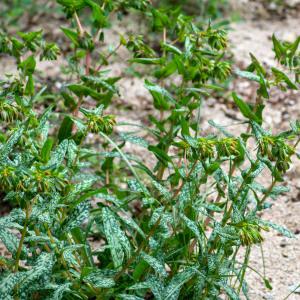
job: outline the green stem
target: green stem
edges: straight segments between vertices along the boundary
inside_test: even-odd
[[[18,248],[16,254],[15,266],[15,270],[13,271],[17,272],[18,271],[20,258],[23,246],[25,237],[27,232],[27,228],[29,219],[30,211],[30,207],[27,205],[25,210],[26,216],[22,232],[20,241],[19,242]]]
[[[143,184],[140,179],[138,175],[130,162],[126,156],[114,141],[107,136],[107,135],[102,132],[98,133],[107,140],[119,153],[125,162],[136,179],[139,183],[141,187],[142,188],[143,188]]]
[[[248,245],[245,256],[244,265],[242,269],[242,274],[240,280],[239,279],[240,283],[238,289],[238,294],[239,294],[242,287],[243,282],[245,277],[246,272],[246,268],[247,268],[250,256],[251,249]]]
[[[117,281],[127,269],[134,261],[145,248],[146,250],[148,246],[148,242],[150,239],[154,234],[159,225],[161,220],[164,213],[168,207],[168,205],[167,204],[171,204],[173,199],[175,199],[183,188],[185,182],[183,181],[178,189],[174,193],[173,197],[172,198],[165,206],[160,216],[156,222],[152,227],[150,231],[144,240],[140,245],[135,254],[129,259],[124,267],[115,275],[114,280]],[[187,180],[196,167],[197,161],[195,161],[187,177]]]

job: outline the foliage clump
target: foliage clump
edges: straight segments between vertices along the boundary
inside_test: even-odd
[[[39,59],[55,60],[60,53],[59,46],[44,40],[42,31],[20,33],[16,36],[0,33],[0,53],[16,58],[18,73],[0,81],[1,126],[6,130],[1,134],[0,161],[0,188],[2,198],[15,206],[10,213],[0,219],[0,238],[12,257],[1,257],[0,299],[188,299],[216,299],[225,294],[231,299],[240,299],[241,294],[247,295],[245,276],[252,246],[263,242],[264,231],[274,229],[289,237],[294,236],[287,229],[260,218],[259,212],[270,207],[269,199],[288,191],[282,183],[300,139],[300,122],[292,122],[290,130],[276,134],[264,127],[264,110],[271,88],[298,89],[299,38],[293,43],[283,43],[273,36],[275,56],[281,67],[267,71],[252,54],[252,64],[244,71],[236,71],[237,75],[257,83],[257,95],[255,104],[247,103],[234,92],[231,97],[245,120],[240,124],[242,133],[236,136],[215,121],[209,121],[216,134],[203,135],[200,126],[202,104],[207,97],[225,91],[223,83],[231,78],[232,68],[228,60],[226,31],[211,24],[198,23],[178,9],[171,12],[156,7],[146,0],[119,1],[57,0],[72,25],[61,28],[72,50],[67,59],[68,65],[65,70],[69,78],[58,92],[54,93],[40,82],[36,72]],[[121,47],[126,47],[132,57],[128,63],[132,67],[145,65],[145,88],[152,96],[154,114],[149,114],[149,126],[130,124],[132,131],[120,134],[115,128],[123,125],[108,111],[114,98],[118,93],[118,77],[110,77],[108,72],[103,70]],[[163,37],[158,46],[151,43],[141,34],[120,35],[119,44],[107,53],[100,46],[115,15],[121,18],[128,12],[142,15],[152,27],[152,33]],[[124,146],[129,143],[137,144],[156,159],[152,169],[140,158],[127,153]],[[269,186],[263,186],[260,180],[262,172],[269,175]],[[244,262],[239,262],[236,257],[244,247]],[[295,79],[285,74],[286,67],[295,74]],[[151,139],[142,139],[139,132],[147,132]],[[269,281],[262,276],[267,287],[271,288]],[[50,106],[48,98],[56,99]],[[91,143],[91,135],[98,143]],[[100,241],[95,248],[94,240]]]

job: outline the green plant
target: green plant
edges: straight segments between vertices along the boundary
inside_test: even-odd
[[[69,41],[72,49],[65,70],[70,79],[55,96],[56,105],[47,107],[47,101],[39,102],[46,89],[35,80],[36,58],[55,59],[59,52],[57,45],[45,42],[41,32],[20,33],[18,38],[1,34],[0,49],[2,53],[16,58],[19,73],[2,81],[0,99],[2,127],[7,130],[1,136],[0,160],[1,196],[17,205],[10,213],[0,219],[0,238],[12,257],[0,257],[2,271],[0,281],[1,299],[188,299],[216,299],[225,293],[229,299],[238,299],[241,292],[247,297],[247,286],[245,280],[251,247],[263,241],[263,231],[273,228],[286,236],[293,236],[287,229],[261,219],[258,213],[271,205],[267,201],[288,190],[285,186],[277,184],[289,168],[300,137],[300,123],[291,123],[291,130],[275,134],[264,129],[263,112],[270,88],[297,89],[298,82],[291,79],[281,70],[274,68],[268,73],[253,55],[251,64],[246,71],[237,71],[238,75],[258,83],[256,104],[248,104],[236,94],[232,94],[234,102],[245,119],[240,125],[243,130],[241,136],[235,136],[214,122],[209,122],[220,133],[203,136],[200,129],[201,104],[207,96],[223,89],[221,82],[230,76],[231,66],[226,60],[227,32],[210,24],[204,28],[178,10],[170,14],[163,9],[156,9],[147,1],[128,1],[58,0],[72,24],[70,28],[63,27],[62,31]],[[149,126],[130,124],[134,131],[118,134],[113,129],[122,125],[106,110],[118,92],[117,83],[120,78],[112,77],[103,69],[123,45],[133,54],[129,64],[147,66],[145,86],[153,98],[153,114],[149,115]],[[153,49],[141,35],[120,35],[120,43],[108,53],[100,47],[114,14],[123,15],[126,11],[139,13],[151,22],[153,32],[163,37],[158,49]],[[137,144],[155,158],[155,167],[147,166],[141,159],[126,152],[124,146],[128,143]],[[276,44],[284,45],[273,37],[275,52],[280,62],[283,56],[293,60],[298,54],[298,41],[280,48],[280,59],[276,53]],[[270,184],[267,188],[260,183],[262,170],[268,170]],[[246,249],[243,263],[237,262],[237,255],[242,248]],[[147,131],[149,139],[141,138],[138,131]],[[271,288],[269,280],[261,275],[267,287]],[[81,12],[87,21],[82,23]],[[91,134],[97,143],[90,142]],[[99,241],[95,248],[93,240]],[[46,107],[41,114],[41,105]]]

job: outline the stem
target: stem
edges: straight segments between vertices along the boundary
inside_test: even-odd
[[[265,262],[264,253],[262,245],[262,243],[260,243],[260,247],[262,259],[263,267],[263,275],[265,279],[266,277],[266,267]]]
[[[115,275],[114,280],[117,281],[122,275],[126,270],[133,262],[139,255],[143,249],[148,247],[148,242],[150,239],[154,234],[161,221],[163,214],[166,210],[168,206],[169,205],[166,204],[160,216],[156,222],[153,226],[143,242],[142,242],[134,255],[129,259],[124,267]],[[183,188],[185,182],[183,180],[179,188],[175,191],[173,196],[171,200],[167,203],[171,204],[173,199],[175,199]],[[197,161],[195,161],[188,175],[188,177],[189,177],[196,167]]]
[[[30,212],[30,208],[27,204],[26,208],[26,212],[25,210],[26,216],[22,232],[21,237],[16,254],[15,268],[14,272],[16,272],[18,271],[20,258],[25,237],[27,232],[27,228],[29,219]]]
[[[142,188],[143,188],[143,184],[140,179],[133,167],[126,156],[114,141],[110,139],[107,135],[102,132],[98,133],[107,140],[119,153],[125,162],[136,179],[139,183],[141,187]]]
[[[298,288],[300,288],[300,284],[296,286],[283,300],[285,300],[289,298],[293,293],[295,293]]]
[[[74,16],[78,27],[80,36],[82,36],[84,34],[84,30],[82,26],[76,11],[75,10]]]
[[[249,261],[251,248],[248,246],[246,251],[244,263],[244,268],[243,266],[242,273],[240,281],[239,279],[240,283],[238,289],[238,294],[239,294],[242,287],[243,282],[245,277],[246,271],[247,266]]]
[[[91,62],[91,54],[88,50],[86,53],[85,62],[85,74],[88,75],[89,75],[89,73]]]
[[[105,57],[105,60],[108,60],[111,56],[117,52],[117,50],[123,45],[120,43],[119,42],[118,46]],[[100,71],[100,69],[101,69],[103,65],[101,64],[96,68],[96,72]]]

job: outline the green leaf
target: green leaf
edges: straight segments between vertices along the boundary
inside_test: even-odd
[[[220,281],[221,282],[215,283],[219,286],[223,289],[224,289],[224,290],[231,300],[240,300],[239,296],[233,288],[224,283]]]
[[[286,84],[290,89],[297,90],[298,88],[290,79],[285,73],[279,70],[274,67],[271,68],[271,69],[274,76],[275,76],[275,80],[278,82],[285,82]]]
[[[163,186],[158,182],[152,179],[152,182],[154,186],[166,200],[170,200],[172,196],[170,192]]]
[[[168,164],[168,162],[172,162],[171,158],[168,156],[166,152],[156,146],[154,146],[150,145],[149,147],[148,145],[148,150],[154,153],[154,154],[166,167]]]
[[[154,106],[158,109],[169,109],[169,103],[167,102],[170,102],[175,105],[176,105],[176,101],[175,101],[170,93],[165,89],[147,80],[145,82],[145,86],[150,92],[153,98],[154,102]]]
[[[134,63],[144,64],[149,65],[162,65],[164,61],[162,58],[133,58],[135,59],[130,59],[129,62]]]
[[[199,242],[201,242],[201,234],[198,227],[196,223],[188,218],[184,215],[182,214],[181,216],[183,220],[186,225],[195,235]]]
[[[68,148],[68,140],[63,140],[56,148],[51,154],[51,158],[48,163],[47,166],[51,166],[54,165],[57,167],[59,167],[62,163],[65,157],[66,152]]]
[[[131,247],[129,242],[126,236],[124,231],[121,230],[120,225],[115,216],[109,208],[104,207],[102,210],[102,215],[104,231],[110,250],[115,268],[119,268],[122,265],[125,255],[128,259],[131,255]]]
[[[54,291],[52,295],[51,296],[51,300],[62,300],[64,296],[64,293],[69,292],[71,292],[70,285],[71,287],[71,283],[69,282],[64,284],[58,285],[56,285],[53,287]]]
[[[259,62],[255,56],[251,53],[250,52],[250,56],[252,61],[251,65],[247,68],[248,71],[253,72],[254,70],[258,73],[256,74],[263,74],[261,75],[266,76],[266,71]]]
[[[179,55],[183,54],[182,53],[182,51],[178,48],[173,45],[165,43],[163,43],[162,46],[167,52],[169,52]]]
[[[75,228],[80,226],[83,222],[89,218],[90,210],[90,205],[88,201],[84,201],[86,202],[81,202],[80,204],[76,206],[74,210],[70,213],[62,226],[63,230],[66,232],[70,231]]]
[[[57,0],[58,3],[64,7],[67,11],[67,12],[74,13],[74,12],[83,8],[86,6],[86,1],[84,0]]]
[[[296,236],[293,233],[286,228],[280,225],[274,223],[270,221],[263,220],[259,220],[259,223],[263,225],[271,228],[275,230],[284,236],[289,238],[293,238]]]
[[[285,50],[283,46],[280,42],[276,37],[274,33],[272,36],[272,40],[275,54],[275,58],[276,56],[277,60],[281,60],[282,56],[283,57]]]
[[[208,120],[208,123],[212,126],[217,129],[227,137],[232,137],[235,135],[233,135],[229,132],[226,130],[224,126],[218,124],[212,120]]]
[[[141,255],[142,258],[154,269],[157,274],[158,275],[164,277],[164,278],[168,276],[168,274],[165,269],[164,264],[160,261],[152,256],[149,255],[143,252]]]
[[[89,96],[96,100],[100,101],[103,100],[103,95],[97,92],[93,89],[83,85],[75,84],[71,84],[67,86],[67,88],[79,97],[85,96]]]
[[[264,283],[266,287],[270,290],[274,289],[273,288],[272,285],[271,285],[269,280],[266,278],[262,279],[264,280]]]
[[[124,294],[118,294],[117,297],[124,300],[143,300],[145,299],[134,295]]]
[[[188,281],[195,275],[196,271],[192,268],[188,268],[183,271],[175,275],[169,283],[164,292],[164,300],[177,300],[179,296],[180,291],[183,285]]]
[[[103,274],[103,271],[95,268],[90,268],[82,278],[83,278],[83,281],[87,282],[93,286],[98,289],[103,288],[110,288],[116,285],[113,279],[108,277]]]
[[[71,137],[72,135],[73,121],[69,116],[65,116],[62,122],[58,132],[58,141],[60,142]]]
[[[32,74],[30,74],[29,73],[28,78],[25,89],[25,95],[33,96],[34,94],[34,80]]]
[[[235,73],[239,76],[259,83],[260,81],[260,77],[255,74],[251,72],[246,71],[236,70]]]
[[[107,90],[113,93],[117,93],[117,89],[115,88],[113,84],[109,83],[109,80],[102,79],[101,77],[91,76],[81,76],[82,80],[89,84],[96,86],[94,87],[99,87],[103,89]],[[118,77],[113,78],[116,80],[117,80],[120,78]]]
[[[92,16],[94,25],[98,27],[98,28],[102,28],[106,27],[108,23],[107,18],[102,10],[101,6],[97,3],[91,0],[85,0],[86,3],[91,7],[92,11]]]
[[[23,133],[24,129],[25,128],[21,127],[13,132],[6,143],[0,149],[0,162],[3,162],[7,160],[8,156],[13,150],[14,145],[18,142]]]
[[[269,94],[268,90],[269,86],[269,82],[266,80],[262,74],[259,74],[260,80],[260,86],[257,92],[258,94],[259,95],[260,95],[266,99],[269,99]]]
[[[29,56],[29,57],[19,64],[19,68],[21,68],[25,75],[28,76],[33,74],[36,66],[36,62],[34,57],[33,55]]]
[[[8,251],[14,255],[16,254],[18,248],[19,242],[19,238],[17,238],[14,234],[7,230],[3,228],[0,228],[0,239],[6,247]],[[27,250],[23,245],[22,250],[22,256],[26,255],[27,254]]]
[[[53,140],[52,138],[48,138],[45,142],[41,150],[41,160],[45,163],[47,163],[49,161],[50,157],[51,150],[53,145]]]
[[[240,97],[239,98],[235,92],[233,92],[232,95],[234,101],[236,105],[237,105],[241,112],[244,116],[245,117],[258,123],[259,124],[261,123],[261,119],[259,119],[248,105],[249,104],[245,103]]]

